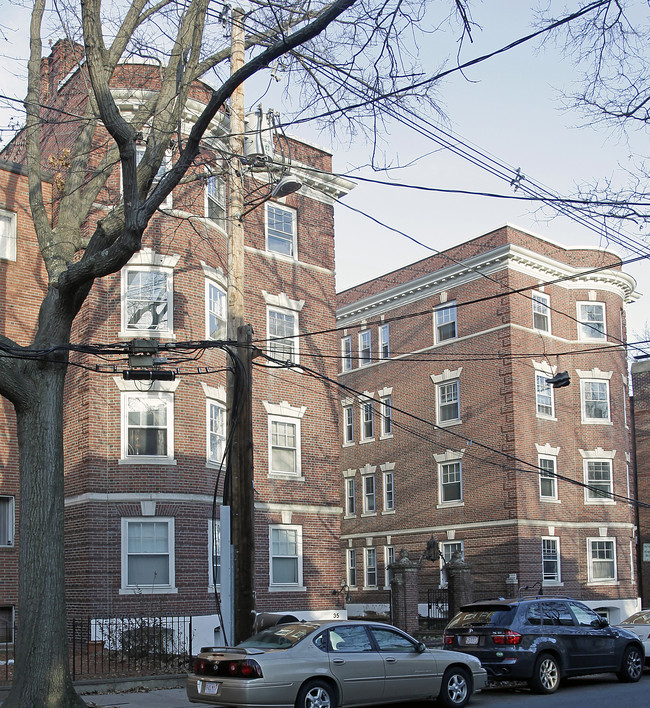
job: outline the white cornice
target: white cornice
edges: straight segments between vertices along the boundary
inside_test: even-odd
[[[594,288],[616,293],[629,303],[641,296],[635,292],[636,280],[622,271],[608,270],[591,273],[586,268],[577,268],[547,257],[515,244],[506,244],[499,247],[399,285],[341,307],[337,311],[337,320],[341,326],[406,305],[457,286],[465,284],[487,275],[509,268],[546,281],[569,277],[556,286],[572,289]]]

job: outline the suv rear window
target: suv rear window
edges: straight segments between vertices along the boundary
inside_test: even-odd
[[[516,607],[500,606],[482,606],[474,608],[470,611],[462,611],[456,615],[448,625],[447,629],[471,627],[492,626],[509,626],[514,618],[516,611]]]

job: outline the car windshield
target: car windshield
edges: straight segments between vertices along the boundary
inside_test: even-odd
[[[447,629],[469,627],[492,626],[502,626],[509,625],[514,617],[516,611],[515,607],[493,606],[474,607],[471,611],[462,611],[455,616],[448,625]]]
[[[624,620],[621,624],[650,624],[650,610],[640,612],[636,613]]]
[[[265,629],[240,643],[236,646],[247,648],[270,649],[288,649],[319,628],[317,624],[301,622],[302,623],[293,623],[281,624]]]

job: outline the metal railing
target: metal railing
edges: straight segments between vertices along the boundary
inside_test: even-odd
[[[71,675],[73,680],[106,677],[120,677],[183,673],[188,669],[191,656],[192,616],[150,616],[146,617],[69,618],[67,628]],[[7,638],[5,642],[0,641],[0,682],[9,683],[13,677],[14,643]],[[11,640],[20,631],[16,623]]]
[[[444,629],[453,614],[453,609],[451,606],[451,595],[448,588],[429,588],[427,592],[427,596],[428,616],[427,621],[429,629]]]

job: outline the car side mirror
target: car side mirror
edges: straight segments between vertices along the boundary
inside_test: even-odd
[[[423,642],[419,642],[416,647],[416,649],[418,653],[422,653],[426,651],[427,647],[426,646]]]
[[[593,620],[592,625],[597,628],[604,628],[610,625],[607,619],[603,617],[600,617],[600,618]]]

